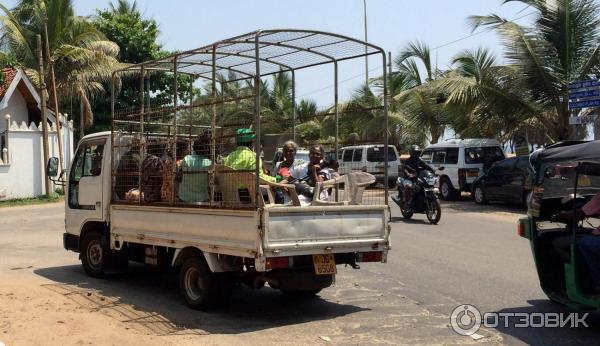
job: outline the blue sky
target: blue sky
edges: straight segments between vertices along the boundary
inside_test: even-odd
[[[363,14],[363,0],[305,0],[301,1],[283,0],[221,0],[217,1],[195,0],[137,0],[138,7],[146,16],[154,19],[159,23],[161,32],[160,41],[168,50],[182,50],[200,47],[218,40],[258,29],[287,28],[313,29],[333,32],[364,39]],[[395,55],[408,41],[421,40],[435,48],[468,36],[472,33],[467,21],[468,15],[481,15],[495,13],[510,19],[521,17],[533,11],[519,2],[502,5],[500,0],[367,0],[368,26],[368,40]],[[313,98],[323,107],[333,102],[333,68],[323,67],[300,73],[297,77],[297,95],[301,98]],[[485,32],[434,50],[433,57],[440,68],[447,68],[453,55],[464,49],[485,46],[495,51],[502,63],[500,41],[493,32]],[[364,60],[360,60],[340,65],[340,99],[348,98],[364,79]],[[93,15],[97,8],[107,8],[109,1],[73,0],[78,15]],[[369,60],[369,68],[378,70],[370,72],[370,76],[381,75],[381,60],[373,58]],[[9,7],[15,6],[16,0],[2,1]],[[524,24],[534,16],[528,16],[518,21]]]

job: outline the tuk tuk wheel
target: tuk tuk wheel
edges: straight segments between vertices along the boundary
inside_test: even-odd
[[[474,201],[478,204],[487,204],[487,200],[485,196],[485,193],[481,185],[476,185],[473,191],[473,195]]]
[[[194,257],[186,260],[181,268],[179,278],[180,292],[189,307],[200,310],[207,309],[215,307],[218,301],[218,279],[210,270],[206,262],[203,258],[198,258]]]

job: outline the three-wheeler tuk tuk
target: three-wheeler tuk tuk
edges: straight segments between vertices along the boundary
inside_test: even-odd
[[[584,237],[595,237],[593,230],[600,226],[599,215],[587,215],[582,209],[600,190],[600,140],[589,142],[563,142],[533,153],[529,159],[535,170],[534,186],[532,196],[528,203],[528,215],[520,219],[518,225],[518,234],[530,241],[532,251],[542,290],[551,300],[562,304],[581,309],[596,309],[600,307],[600,298],[591,278],[590,267],[599,264],[586,261],[579,244]]]

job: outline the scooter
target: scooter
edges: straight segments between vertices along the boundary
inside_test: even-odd
[[[441,215],[441,208],[438,196],[439,190],[435,186],[439,178],[433,173],[427,170],[423,170],[417,174],[416,180],[412,185],[413,192],[412,203],[407,203],[404,199],[404,191],[407,187],[404,186],[402,178],[398,178],[397,182],[398,192],[397,196],[392,196],[392,200],[399,206],[402,214],[405,219],[410,219],[414,213],[422,213],[426,214],[428,221],[432,224],[436,224],[440,221]]]

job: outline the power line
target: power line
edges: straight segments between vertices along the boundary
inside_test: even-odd
[[[497,25],[471,34],[435,47],[430,50],[435,51],[440,49],[454,44],[459,42],[482,34],[490,32],[498,27]],[[302,98],[306,96],[330,89],[336,86],[333,84],[317,89],[316,89],[298,96],[298,98]],[[338,84],[342,84],[361,77],[366,74],[361,73],[337,82]],[[517,21],[537,13],[534,11],[510,20],[508,20],[512,22]],[[382,66],[380,65],[376,67],[368,70],[368,72],[372,72],[381,68]],[[518,12],[522,12],[528,9],[532,5],[528,5],[520,11]]]

